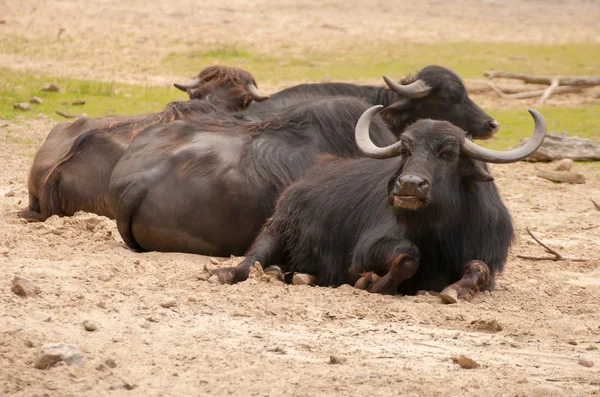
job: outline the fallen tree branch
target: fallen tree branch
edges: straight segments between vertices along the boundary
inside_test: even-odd
[[[488,86],[494,91],[501,97],[505,99],[524,99],[538,97],[544,95],[548,89],[539,90],[523,92],[519,93],[508,94],[504,92],[492,82],[487,82]],[[571,93],[579,92],[588,87],[572,86],[566,86],[562,87],[556,87],[552,92],[556,94]]]
[[[552,171],[538,170],[537,175],[538,177],[552,181],[552,182],[563,183],[563,182],[573,184],[585,184],[585,176],[581,174],[563,171]]]
[[[78,118],[83,116],[81,115],[73,115],[62,112],[58,110],[55,110],[55,114],[56,113],[61,116],[65,118]]]
[[[489,71],[484,73],[485,76],[491,79],[498,78],[519,79],[527,83],[536,84],[551,85],[557,79],[559,85],[576,86],[591,86],[600,85],[600,76],[578,76],[572,77],[550,76],[534,76],[525,74],[504,72],[502,71]]]
[[[551,248],[540,240],[533,234],[529,228],[526,228],[526,230],[533,240],[543,247],[546,251],[554,256],[551,257],[542,257],[522,255],[518,254],[516,255],[518,258],[532,260],[543,260],[562,261],[583,262],[587,262],[589,259],[581,258],[569,258],[563,257],[560,253],[555,250]]]
[[[554,79],[551,84],[544,92],[544,93],[540,99],[539,103],[544,103],[549,96],[556,90],[560,83],[559,79]]]

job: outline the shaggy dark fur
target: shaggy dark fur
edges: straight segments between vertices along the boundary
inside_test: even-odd
[[[397,292],[410,295],[420,290],[439,291],[460,279],[469,260],[481,260],[489,266],[492,283],[495,273],[502,270],[513,235],[512,221],[484,164],[460,154],[459,150],[464,140],[464,132],[446,122],[422,120],[409,127],[401,139],[409,148],[402,157],[385,160],[365,159],[346,160],[332,159],[312,168],[282,193],[272,217],[247,254],[247,258],[236,268],[220,270],[220,278],[226,282],[236,282],[246,278],[249,267],[257,261],[265,267],[278,264],[284,272],[300,272],[315,275],[319,286],[338,286],[345,283],[354,284],[363,272],[374,272],[383,277],[393,261],[405,254],[419,265],[416,273],[398,286]],[[423,209],[411,210],[395,204],[396,184],[400,175],[413,175],[430,181],[431,187]]]
[[[320,100],[289,109],[281,109],[259,122],[216,123],[203,120],[192,122],[177,122],[164,126],[153,126],[137,137],[115,167],[110,184],[110,205],[116,216],[119,232],[130,247],[140,250],[179,251],[222,256],[244,253],[272,211],[279,192],[299,177],[316,162],[320,153],[329,153],[342,157],[362,157],[354,140],[354,127],[360,115],[368,108],[368,104],[353,98],[333,98]],[[372,139],[380,145],[395,143],[395,137],[378,117],[371,127]]]

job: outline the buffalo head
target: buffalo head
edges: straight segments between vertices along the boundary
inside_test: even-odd
[[[270,98],[268,95],[263,95],[258,91],[256,81],[250,73],[237,68],[222,66],[212,66],[204,69],[199,73],[198,77],[186,84],[173,84],[178,89],[188,93],[190,100],[195,99],[201,99],[206,100],[227,111],[241,111],[246,109],[252,101],[262,102]]]
[[[399,95],[400,99],[382,111],[380,116],[390,125],[406,123],[405,116],[411,114],[412,121],[423,118],[428,118],[440,120],[446,120],[466,131],[469,135],[476,139],[486,139],[492,136],[499,128],[499,123],[486,113],[469,98],[467,91],[460,77],[451,70],[438,66],[427,66],[420,71],[416,77],[407,79],[402,83],[396,83],[384,75],[384,79],[389,88]],[[411,109],[410,114],[405,111]]]
[[[536,151],[543,142],[546,131],[545,121],[539,112],[529,109],[535,123],[534,136],[524,145],[508,151],[495,151],[480,146],[467,139],[465,131],[446,121],[436,121],[429,119],[419,120],[407,128],[398,142],[383,148],[376,146],[369,137],[369,125],[373,116],[378,112],[381,106],[377,105],[365,111],[358,121],[355,131],[355,136],[358,147],[366,156],[382,159],[396,157],[400,158],[399,168],[389,181],[388,188],[389,200],[396,212],[417,211],[444,201],[444,205],[451,205],[453,198],[457,197],[456,190],[473,182],[488,182],[493,181],[484,162],[497,163],[510,163],[524,159]]]

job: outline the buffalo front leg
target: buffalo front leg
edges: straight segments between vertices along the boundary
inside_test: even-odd
[[[474,260],[469,262],[465,268],[464,274],[460,280],[444,288],[440,295],[441,298],[444,303],[457,303],[460,298],[466,301],[471,301],[475,294],[489,284],[491,277],[489,267],[483,262],[478,260]]]
[[[401,254],[391,260],[389,270],[384,276],[380,277],[372,272],[363,273],[361,278],[355,283],[355,288],[367,290],[372,293],[393,294],[396,292],[399,284],[414,275],[418,268],[418,262],[407,254]]]
[[[247,280],[251,269],[257,261],[264,269],[265,273],[270,273],[272,272],[279,273],[276,278],[283,278],[281,270],[277,267],[271,265],[278,262],[281,258],[283,252],[281,240],[275,236],[275,234],[268,231],[263,231],[259,236],[252,247],[246,255],[246,258],[235,267],[226,267],[213,270],[212,274],[217,276],[218,282],[222,284],[233,284]]]

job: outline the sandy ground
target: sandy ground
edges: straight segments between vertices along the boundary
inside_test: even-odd
[[[27,204],[26,178],[32,157],[54,123],[46,120],[0,121],[0,389],[2,396],[178,396],[205,395],[266,396],[369,395],[443,396],[452,395],[495,396],[600,396],[600,215],[589,198],[600,200],[600,169],[594,165],[574,165],[574,170],[587,176],[585,185],[558,185],[535,177],[535,168],[552,169],[550,164],[493,165],[492,172],[517,225],[517,237],[506,267],[493,292],[479,295],[473,302],[445,306],[431,293],[410,297],[378,296],[346,286],[336,289],[293,286],[251,280],[231,287],[208,284],[204,265],[214,266],[207,257],[183,254],[133,253],[124,246],[113,221],[90,214],[78,214],[71,218],[53,218],[42,224],[23,224],[14,214]],[[73,1],[0,1],[1,18],[9,21],[0,30],[24,28],[30,40],[66,26],[66,32],[84,32],[102,67],[94,77],[123,68],[123,78],[153,79],[116,60],[107,63],[107,50],[121,39],[124,48],[134,51],[132,38],[147,37],[158,41],[155,31],[171,39],[185,31],[200,37],[229,17],[232,29],[241,22],[251,23],[253,35],[238,35],[237,41],[260,47],[272,45],[272,28],[261,30],[261,20],[279,28],[281,43],[297,41],[300,48],[322,33],[318,28],[326,23],[347,28],[343,33],[324,27],[342,42],[349,37],[362,37],[366,25],[417,41],[438,41],[447,27],[466,17],[474,18],[467,32],[455,34],[468,39],[553,41],[598,40],[598,3],[594,1],[509,1],[511,7],[499,7],[507,2],[465,0],[457,2],[382,2],[298,1],[281,3],[222,1],[216,7],[189,1],[151,7],[147,1],[88,3],[76,13]],[[34,369],[32,364],[38,348],[48,342],[75,343],[85,356],[82,366],[58,365],[47,370]],[[84,70],[66,55],[55,58],[0,59],[0,66],[24,67],[49,62],[48,70]],[[567,258],[585,258],[585,262],[518,259],[517,254],[544,256],[543,249],[527,235],[526,227]],[[21,298],[10,291],[11,280],[17,275],[33,282],[41,290],[35,297]],[[450,357],[463,354],[477,361],[481,367],[466,371],[453,362]],[[393,24],[375,24],[385,13],[403,15]],[[176,304],[168,309],[161,306],[167,298],[175,298]],[[84,321],[96,323],[97,331],[85,331]],[[343,364],[329,364],[331,354],[342,358]],[[591,368],[578,364],[580,358],[594,362]],[[135,56],[144,57],[149,54],[141,50]],[[113,21],[108,30],[102,21]],[[155,45],[156,52],[170,51]]]

